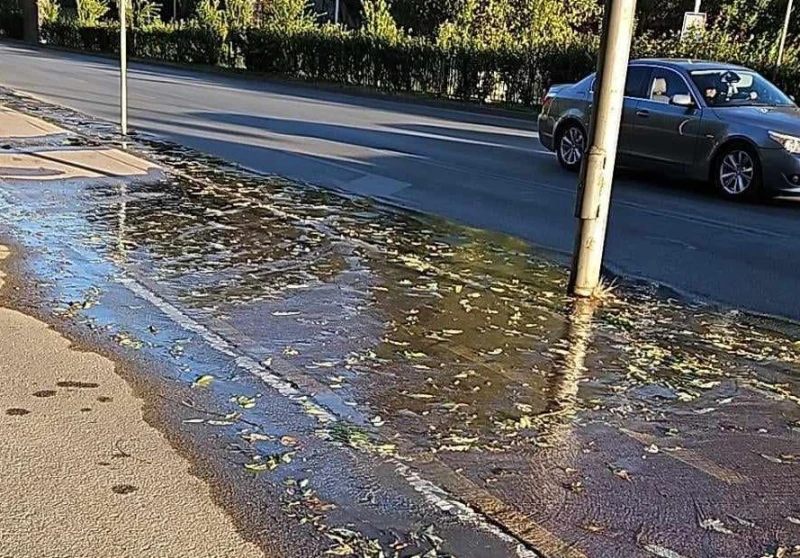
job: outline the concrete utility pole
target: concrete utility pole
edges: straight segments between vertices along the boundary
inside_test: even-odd
[[[782,62],[789,25],[790,21],[791,13],[793,6],[793,0],[788,0],[785,17],[784,23],[781,36],[777,60],[777,65],[780,66]]]
[[[127,136],[127,46],[126,11],[126,0],[118,0],[120,25],[120,112],[121,110],[120,118],[121,132],[123,136]]]
[[[579,222],[575,245],[569,289],[572,294],[585,297],[592,296],[599,284],[619,132],[623,108],[624,94],[635,13],[636,0],[607,0],[605,10],[594,93],[594,107],[590,122],[588,137],[588,150],[583,162],[576,212]]]
[[[24,41],[30,44],[39,44],[39,38],[38,4],[36,0],[23,0],[22,3],[23,27],[23,37]]]

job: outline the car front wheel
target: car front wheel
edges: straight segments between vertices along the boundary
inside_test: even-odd
[[[761,170],[758,155],[749,147],[737,145],[725,149],[715,160],[714,175],[715,184],[719,192],[725,197],[733,199],[753,199],[759,194],[761,187]]]
[[[557,158],[562,167],[572,172],[576,172],[580,169],[583,157],[586,150],[586,135],[583,128],[578,123],[568,123],[558,134],[556,145]]]

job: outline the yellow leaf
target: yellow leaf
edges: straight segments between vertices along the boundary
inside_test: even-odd
[[[204,388],[210,386],[214,379],[214,377],[210,375],[202,375],[195,379],[191,387],[199,387]]]
[[[246,409],[254,407],[256,403],[256,399],[251,397],[243,396],[239,396],[233,399],[239,406]]]

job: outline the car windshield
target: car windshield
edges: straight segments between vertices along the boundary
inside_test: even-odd
[[[794,106],[793,101],[783,92],[759,74],[748,70],[723,68],[710,70],[699,70],[690,72],[691,77],[709,106],[717,107],[740,106]]]

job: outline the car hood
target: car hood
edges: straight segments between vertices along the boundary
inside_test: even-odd
[[[796,107],[726,107],[724,108],[713,108],[714,112],[721,120],[742,123],[778,132],[800,136],[800,108]]]

